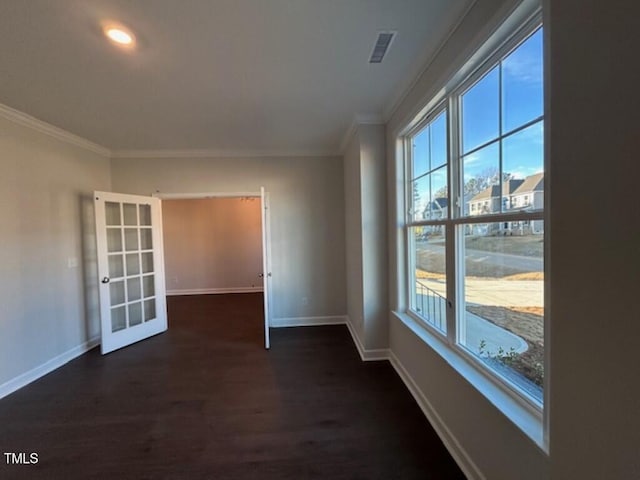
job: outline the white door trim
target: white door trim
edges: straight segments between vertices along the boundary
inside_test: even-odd
[[[228,198],[251,197],[261,198],[261,191],[254,191],[248,192],[244,192],[210,192],[188,193],[166,193],[158,192],[152,193],[152,196],[165,200],[195,199],[218,198]]]
[[[263,288],[264,322],[265,348],[270,350],[270,340],[271,312],[271,298],[270,294],[271,290],[270,285],[272,273],[271,274],[270,247],[270,208],[268,192],[261,186],[261,210],[262,242],[263,278]]]

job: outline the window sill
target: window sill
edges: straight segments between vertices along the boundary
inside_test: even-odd
[[[539,413],[534,413],[511,394],[501,388],[481,370],[456,352],[444,341],[406,313],[392,311],[393,315],[418,337],[437,353],[457,372],[513,423],[540,449],[546,454],[549,454],[548,442],[545,436],[543,421]]]

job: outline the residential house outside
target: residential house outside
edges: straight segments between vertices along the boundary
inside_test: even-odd
[[[443,220],[448,218],[448,197],[438,197],[427,203],[422,213],[423,219],[428,220]],[[425,236],[442,235],[444,231],[444,225],[433,225],[428,227],[423,227],[423,233]]]
[[[500,212],[501,208],[503,212],[516,211],[539,210],[543,208],[544,198],[544,173],[539,173],[520,179],[511,179],[502,183],[502,193],[499,185],[493,185],[483,190],[470,199],[468,203],[468,214],[472,216],[482,215]],[[499,235],[519,235],[542,234],[544,230],[543,221],[537,220],[535,221],[526,221],[504,222],[491,225],[492,231],[480,233]]]
[[[448,199],[445,197],[439,197],[428,203],[425,208],[423,214],[424,219],[436,220],[446,219],[448,214]]]

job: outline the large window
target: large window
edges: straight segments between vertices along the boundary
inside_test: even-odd
[[[543,401],[544,358],[544,197],[542,27],[538,25],[520,31],[426,115],[406,137],[407,167],[407,216],[409,311],[458,353],[523,399],[541,409]]]

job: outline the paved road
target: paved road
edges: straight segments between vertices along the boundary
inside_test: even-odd
[[[504,265],[521,270],[524,272],[543,271],[543,261],[541,258],[510,254],[495,252],[490,252],[466,248],[466,260],[473,262],[484,262],[495,265]],[[422,242],[418,242],[418,251],[440,253],[444,253],[444,245]]]

